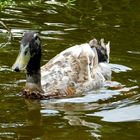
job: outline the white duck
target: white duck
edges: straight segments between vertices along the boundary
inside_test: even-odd
[[[104,85],[105,80],[111,80],[111,70],[108,65],[109,61],[110,47],[110,41],[106,44],[104,43],[104,39],[101,39],[99,43],[95,38],[88,43],[83,44],[79,45],[76,45],[65,50],[53,58],[46,64],[40,68],[41,52],[42,47],[41,46],[41,41],[37,33],[31,32],[26,32],[23,36],[20,47],[20,51],[17,59],[15,63],[12,68],[13,70],[17,72],[26,68],[26,84],[23,90],[23,94],[26,98],[41,99],[57,98],[64,97],[69,97],[77,95],[80,93],[98,89]]]

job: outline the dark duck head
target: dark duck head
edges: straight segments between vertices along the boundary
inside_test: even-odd
[[[95,39],[94,39],[90,41],[89,44],[90,46],[94,48],[94,46],[97,52],[98,58],[98,63],[100,63],[104,62],[109,63],[110,51],[110,42],[106,43],[108,44],[104,43],[104,39],[102,39],[99,41],[98,41]]]
[[[17,72],[19,72],[21,70],[26,69],[26,83],[25,87],[23,91],[23,95],[26,97],[31,98],[43,98],[42,95],[43,91],[41,87],[41,78],[40,69],[41,51],[41,41],[37,33],[33,32],[25,32],[21,41],[19,54],[16,60],[16,61],[12,67],[13,70]],[[42,94],[39,94],[40,93]]]

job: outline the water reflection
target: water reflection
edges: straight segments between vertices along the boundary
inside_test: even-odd
[[[108,110],[99,112],[95,112],[93,115],[94,116],[98,116],[102,117],[103,122],[104,121],[113,122],[123,122],[136,121],[140,121],[140,115],[139,108],[140,110],[140,105],[131,105],[131,106],[120,108],[116,108],[112,110]],[[90,114],[91,117],[92,114]]]
[[[25,99],[26,107],[24,104],[24,112],[23,114],[21,109],[21,113],[16,114],[21,117],[17,119],[13,116],[8,119],[7,117],[11,115],[9,113],[13,111],[11,110],[7,110],[7,112],[5,116],[5,121],[4,121],[0,123],[0,137],[3,138],[26,139],[30,138],[30,139],[39,137],[43,135],[44,131],[42,125],[42,123],[40,111],[40,104],[35,101],[36,102],[31,101],[33,102],[27,101]],[[3,119],[3,117],[1,115],[1,122]],[[25,114],[25,109],[27,110]],[[20,105],[19,107],[21,108]],[[23,118],[22,120],[20,119]]]

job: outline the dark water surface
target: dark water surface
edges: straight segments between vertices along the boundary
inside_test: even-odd
[[[56,139],[65,140],[97,140],[140,140],[140,91],[139,87],[140,83],[140,29],[140,0],[76,0],[75,5],[66,5],[66,1],[62,0],[56,1],[34,1],[26,0],[24,1],[16,0],[12,6],[7,6],[0,11],[0,20],[4,22],[11,30],[13,35],[13,39],[3,47],[3,43],[6,43],[9,35],[4,27],[0,23],[0,108],[0,140],[6,139],[41,140],[52,140]],[[20,91],[25,83],[25,72],[17,73],[11,71],[11,67],[15,60],[19,49],[19,42],[21,39],[23,32],[29,30],[39,32],[43,43],[43,51],[42,66],[50,59],[63,50],[75,44],[80,44],[86,42],[95,37],[98,38],[104,38],[111,41],[111,63],[120,64],[118,67],[125,72],[113,72],[112,80],[121,83],[122,88],[118,89],[112,88],[104,88],[98,91],[94,91],[83,96],[77,98],[40,101],[34,101],[26,100],[21,96]],[[123,66],[131,67],[131,70],[125,71],[127,69]],[[112,86],[116,83],[113,81]]]

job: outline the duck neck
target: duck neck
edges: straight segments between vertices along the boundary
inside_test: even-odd
[[[36,54],[32,57],[31,58],[26,68],[26,73],[27,71],[26,76],[26,85],[25,87],[29,89],[36,90],[34,89],[41,90],[42,90],[41,85],[41,76],[40,67],[41,53],[37,53],[39,54]]]

